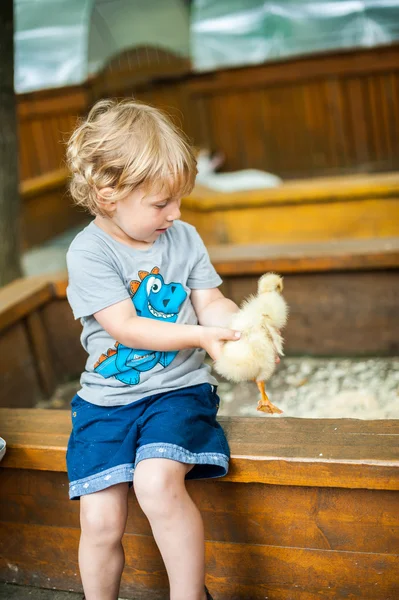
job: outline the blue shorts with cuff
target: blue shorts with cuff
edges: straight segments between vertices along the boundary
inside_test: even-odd
[[[77,395],[72,399],[72,432],[68,443],[67,462],[70,499],[78,499],[83,495],[99,491],[118,483],[127,482],[132,485],[135,466],[141,461],[150,458],[165,458],[196,466],[187,474],[186,479],[195,479],[221,477],[227,473],[230,454],[225,434],[216,419],[219,401],[215,386],[205,383],[147,397],[131,404],[108,407],[95,405],[84,400]]]

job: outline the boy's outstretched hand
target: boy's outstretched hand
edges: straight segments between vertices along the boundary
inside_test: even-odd
[[[213,360],[217,360],[221,354],[224,341],[237,341],[241,336],[240,332],[227,328],[202,326],[200,331],[199,346],[207,352]]]
[[[225,341],[237,341],[241,336],[241,332],[226,328],[201,326],[200,331],[199,346],[205,350],[214,361],[220,357],[222,350]],[[276,354],[275,360],[276,364],[280,363],[280,357]]]

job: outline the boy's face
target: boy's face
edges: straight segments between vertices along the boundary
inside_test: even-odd
[[[114,210],[110,216],[113,223],[120,231],[123,234],[132,240],[144,243],[152,243],[173,224],[174,220],[179,219],[181,215],[180,208],[181,198],[171,198],[166,190],[153,191],[140,188],[130,193],[126,198],[119,200],[115,203]]]

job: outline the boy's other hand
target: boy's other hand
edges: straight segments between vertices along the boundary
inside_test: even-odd
[[[214,327],[206,327],[201,327],[199,343],[200,347],[204,349],[214,361],[219,358],[225,341],[237,341],[241,336],[240,332],[226,328]]]

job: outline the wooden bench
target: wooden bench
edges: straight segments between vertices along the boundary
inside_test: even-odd
[[[368,175],[350,175],[327,178],[317,178],[286,181],[278,188],[224,193],[197,186],[191,195],[182,202],[182,219],[195,225],[206,245],[229,244],[275,244],[317,242],[348,239],[365,239],[395,236],[399,235],[399,173],[391,173]]]
[[[207,247],[211,260],[217,271],[223,277],[230,277],[260,275],[266,272],[271,271],[287,274],[347,271],[351,272],[382,269],[397,269],[399,265],[399,237],[389,237],[385,238],[328,240],[324,242],[311,242],[276,244],[233,244],[211,245]]]
[[[221,418],[232,449],[231,469],[227,477],[219,480],[189,482],[189,490],[204,516],[206,537],[207,583],[219,600],[244,599],[282,599],[356,598],[363,600],[396,600],[399,590],[398,552],[399,548],[399,421],[322,420],[283,418]],[[68,501],[68,485],[65,470],[65,452],[70,429],[69,412],[32,409],[0,409],[1,433],[9,446],[0,467],[0,579],[20,584],[60,589],[81,590],[76,556],[79,534],[79,503]],[[121,595],[127,598],[156,600],[168,597],[166,576],[147,521],[139,508],[132,491],[129,500],[130,515],[124,540],[126,563]]]

